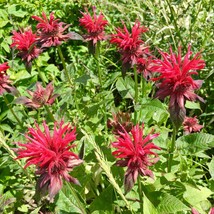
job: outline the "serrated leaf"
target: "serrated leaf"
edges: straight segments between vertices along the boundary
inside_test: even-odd
[[[180,211],[190,210],[191,209],[187,207],[184,203],[174,196],[166,193],[164,193],[162,199],[161,197],[161,201],[158,207],[158,211],[160,211],[157,213],[163,214],[167,214],[176,213]]]
[[[124,80],[122,77],[119,77],[116,83],[116,87],[119,92],[123,98],[128,98],[133,99],[134,97],[135,92],[134,87],[134,83],[130,76],[129,78],[127,75],[127,78],[126,76]]]
[[[155,207],[151,202],[146,196],[144,193],[143,202],[143,213],[146,214],[158,214],[158,212],[156,208]]]
[[[56,203],[57,207],[58,210],[59,208],[59,213],[62,212],[72,213],[76,213],[85,214],[86,212],[83,205],[80,201],[76,196],[75,190],[67,183],[66,182],[62,189],[59,193],[59,197]]]
[[[214,135],[203,133],[195,133],[191,134],[184,136],[181,137],[176,140],[176,144],[178,149],[179,150],[184,154],[193,154],[197,156],[197,152],[204,151],[210,148],[213,148],[214,146]]]

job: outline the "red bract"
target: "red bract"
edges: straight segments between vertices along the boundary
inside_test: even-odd
[[[53,88],[52,82],[48,84],[46,88],[43,88],[40,82],[37,82],[36,85],[36,89],[34,92],[29,90],[27,90],[28,94],[33,98],[30,99],[26,97],[22,96],[22,97],[17,98],[16,103],[21,104],[23,104],[30,108],[39,108],[43,106],[44,105],[52,105],[55,100],[55,99],[60,95],[56,94],[53,95],[54,86]]]
[[[10,82],[9,77],[6,73],[6,70],[11,67],[9,67],[7,62],[6,62],[2,64],[0,64],[0,95],[1,95],[5,92],[10,92],[16,94],[17,90],[11,85],[11,80]]]
[[[169,54],[165,52],[159,51],[163,59],[157,59],[153,60],[149,69],[153,72],[157,72],[161,75],[157,78],[153,78],[153,81],[160,81],[156,95],[157,98],[163,99],[168,96],[170,96],[170,100],[169,107],[170,113],[172,120],[178,128],[182,123],[186,114],[184,104],[185,106],[185,100],[195,101],[197,99],[202,101],[204,100],[193,92],[200,88],[202,84],[203,80],[193,80],[191,75],[195,75],[199,74],[195,71],[205,68],[205,62],[201,58],[198,52],[191,60],[190,57],[192,53],[191,50],[191,46],[189,45],[186,55],[182,59],[181,50],[180,46],[178,49],[178,54],[173,53],[171,47]]]
[[[138,58],[142,58],[144,56],[148,49],[148,47],[144,47],[144,42],[140,38],[141,35],[148,30],[148,29],[143,26],[140,26],[140,22],[136,21],[134,25],[131,30],[130,34],[124,23],[124,29],[118,28],[116,29],[117,33],[110,36],[112,37],[110,41],[111,43],[116,44],[120,51],[122,55],[122,60],[124,65],[128,64],[132,66],[135,64],[137,64],[137,60]]]
[[[183,124],[183,127],[186,134],[188,134],[194,132],[200,132],[200,131],[203,127],[202,125],[198,124],[198,120],[196,116],[194,117],[185,117]]]
[[[143,138],[143,134],[144,124],[141,128],[138,124],[131,129],[131,134],[128,134],[125,129],[121,132],[118,132],[120,136],[117,136],[117,141],[112,143],[112,146],[117,150],[112,153],[115,157],[121,159],[116,162],[117,166],[125,167],[127,166],[128,168],[125,174],[124,184],[126,193],[130,191],[134,185],[137,179],[138,175],[147,176],[153,177],[153,172],[147,168],[153,165],[159,160],[158,155],[154,152],[150,150],[155,149],[161,150],[160,148],[150,141],[160,135],[158,134],[150,134]]]
[[[17,32],[15,31],[12,32],[13,34],[12,38],[13,42],[11,45],[11,47],[15,47],[19,52],[19,54],[18,54],[22,59],[28,63],[29,63],[34,59],[38,57],[41,52],[41,49],[38,48],[35,43],[36,41],[36,35],[34,34],[33,33],[31,29],[29,29],[29,30]]]
[[[86,13],[81,12],[83,16],[83,17],[79,19],[80,25],[84,27],[87,30],[88,34],[86,35],[84,35],[85,40],[88,41],[92,41],[94,46],[97,42],[97,41],[104,40],[105,38],[104,30],[106,25],[108,25],[108,22],[101,13],[98,15],[96,15],[96,10],[94,6],[93,9],[93,18],[86,9]]]
[[[44,132],[39,128],[38,124],[35,123],[36,128],[28,128],[28,132],[25,136],[27,140],[27,144],[18,143],[19,146],[24,147],[18,149],[18,155],[17,159],[27,158],[25,168],[31,165],[35,165],[37,169],[36,174],[39,174],[40,176],[37,182],[37,185],[41,192],[48,191],[49,195],[51,199],[57,194],[62,187],[62,180],[64,179],[69,182],[72,182],[76,184],[79,184],[78,180],[67,174],[74,169],[73,168],[79,165],[83,162],[77,155],[69,150],[77,145],[68,145],[76,139],[75,129],[74,127],[73,131],[69,124],[64,125],[63,120],[59,124],[55,121],[54,127],[53,134],[51,134],[49,128],[45,122],[43,122]]]
[[[79,38],[77,33],[71,32],[67,34],[65,34],[66,29],[71,25],[67,24],[66,24],[62,22],[61,23],[59,19],[55,19],[54,14],[54,12],[50,13],[50,17],[49,20],[44,12],[42,12],[42,18],[37,16],[32,16],[32,18],[38,21],[37,28],[39,37],[38,38],[38,44],[39,44],[43,47],[47,47],[56,46],[60,45],[63,41],[67,41],[69,39],[81,39],[79,35]]]

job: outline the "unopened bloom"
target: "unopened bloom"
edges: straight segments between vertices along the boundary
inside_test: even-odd
[[[105,39],[105,35],[104,30],[106,26],[107,24],[108,26],[108,21],[106,20],[105,19],[102,13],[101,13],[98,15],[96,15],[96,10],[94,6],[93,8],[93,16],[90,15],[87,9],[86,12],[86,13],[81,12],[83,16],[83,17],[79,19],[80,25],[84,27],[88,33],[89,34],[84,35],[84,39],[87,41],[92,41],[93,45],[95,45],[98,41],[103,40]]]
[[[30,98],[28,98],[24,96],[17,98],[16,103],[21,104],[23,104],[30,108],[36,108],[36,109],[41,107],[44,105],[52,105],[55,100],[59,95],[57,94],[53,94],[54,87],[53,86],[52,82],[48,84],[46,88],[43,88],[40,82],[37,82],[36,85],[36,90],[34,91],[27,90],[28,94],[32,97]]]
[[[192,53],[191,50],[191,46],[189,45],[186,55],[182,59],[181,47],[178,48],[178,54],[173,53],[170,47],[170,53],[159,51],[163,59],[157,59],[153,60],[149,69],[153,72],[156,72],[160,74],[157,78],[153,78],[153,81],[159,81],[158,86],[157,84],[158,90],[155,97],[159,98],[163,100],[163,99],[168,96],[170,97],[170,101],[169,105],[170,115],[173,122],[176,126],[178,128],[182,123],[186,114],[185,105],[186,100],[192,101],[199,100],[204,101],[201,97],[194,93],[194,91],[200,88],[202,84],[203,80],[193,80],[192,75],[196,75],[199,74],[195,71],[205,68],[205,62],[201,58],[198,52],[191,60],[190,58]]]
[[[41,45],[41,47],[47,47],[56,46],[60,45],[63,41],[67,41],[69,39],[82,39],[81,36],[76,33],[72,32],[65,34],[65,32],[70,25],[71,24],[65,24],[64,22],[60,22],[60,20],[59,19],[55,19],[54,15],[54,11],[50,13],[50,17],[49,20],[44,12],[42,12],[42,17],[34,16],[31,17],[39,22],[37,25],[37,31],[39,36],[37,40],[39,45]]]
[[[113,114],[113,119],[109,119],[107,122],[107,124],[108,128],[112,129],[112,131],[116,136],[118,133],[119,132],[123,132],[125,129],[128,133],[132,129],[133,123],[131,121],[130,114],[126,112],[118,112],[117,114]]]
[[[204,127],[198,123],[198,121],[197,116],[194,117],[185,117],[183,124],[183,128],[185,132],[185,134],[188,134],[194,132],[200,132],[200,130]]]
[[[160,148],[150,141],[159,136],[159,134],[151,134],[151,133],[144,138],[143,134],[144,124],[141,128],[138,124],[131,129],[131,134],[127,133],[125,129],[121,132],[118,132],[119,136],[117,136],[117,141],[112,143],[112,146],[117,149],[112,153],[115,157],[121,159],[116,162],[116,166],[127,167],[125,175],[124,184],[126,193],[130,191],[134,185],[137,179],[138,175],[153,177],[153,173],[148,167],[156,163],[159,159],[157,153],[150,150],[155,149],[161,150]]]
[[[76,138],[75,127],[73,130],[69,124],[65,124],[62,120],[60,123],[55,122],[54,127],[53,133],[50,132],[49,128],[45,122],[43,122],[44,131],[41,130],[37,123],[35,123],[36,128],[28,128],[28,132],[24,135],[28,142],[25,144],[18,142],[18,145],[22,147],[17,150],[18,155],[17,159],[27,158],[25,168],[31,165],[35,165],[37,170],[36,174],[41,175],[40,176],[37,182],[37,185],[41,192],[48,192],[51,199],[57,194],[62,187],[63,183],[63,179],[67,181],[75,184],[79,184],[78,180],[70,175],[69,176],[69,172],[73,170],[73,168],[79,165],[83,162],[71,149],[77,145],[71,144]]]
[[[19,52],[18,54],[22,59],[24,61],[28,64],[34,59],[38,57],[41,52],[41,49],[36,46],[36,34],[33,33],[31,29],[29,29],[27,30],[18,32],[14,31],[12,32],[13,34],[12,38],[13,42],[11,45],[11,47],[15,47]]]
[[[142,34],[148,30],[148,29],[143,26],[140,26],[140,22],[136,21],[134,25],[131,30],[131,33],[130,33],[124,23],[124,29],[118,28],[116,29],[117,33],[112,35],[111,34],[111,38],[110,42],[117,45],[118,48],[122,55],[122,59],[123,65],[128,66],[134,66],[132,65],[137,64],[137,60],[140,58],[144,58],[146,54],[148,51],[148,47],[144,47],[144,41],[140,38]]]
[[[2,64],[0,64],[0,94],[1,96],[4,92],[8,92],[11,93],[9,92],[16,94],[17,90],[11,85],[11,80],[10,82],[9,77],[6,73],[6,70],[11,67],[9,67],[7,62],[6,62]]]

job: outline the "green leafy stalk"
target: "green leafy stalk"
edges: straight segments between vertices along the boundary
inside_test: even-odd
[[[48,106],[46,105],[44,105],[50,119],[51,119],[54,123],[55,119]]]
[[[68,72],[65,61],[62,51],[60,46],[57,46],[57,50],[60,58],[62,62],[63,67],[69,83],[71,86],[73,85]]]
[[[140,177],[139,175],[138,177],[138,191],[140,202],[139,201],[140,205],[140,210],[142,214],[143,214],[143,199],[142,195],[143,195],[141,182]]]
[[[45,79],[44,78],[38,65],[35,59],[35,63],[34,63],[38,72],[38,74],[40,78],[42,81],[43,85],[46,85]]]
[[[133,214],[132,209],[129,203],[125,197],[121,189],[121,188],[116,181],[112,174],[111,169],[107,161],[106,161],[103,153],[99,147],[96,143],[94,139],[90,136],[82,129],[81,128],[81,132],[84,134],[88,141],[94,148],[95,154],[98,161],[101,167],[104,171],[110,182],[120,196],[123,200],[125,203],[127,207]]]
[[[17,116],[14,111],[11,107],[9,102],[6,96],[4,94],[3,96],[4,100],[7,106],[17,121],[18,123],[21,127],[22,128],[23,128],[23,124]]]
[[[175,144],[177,132],[177,128],[173,125],[173,134],[172,139],[171,146],[169,150],[168,161],[168,172],[171,172],[172,163],[174,150],[175,150]]]
[[[102,75],[100,67],[100,41],[98,41],[95,48],[95,55],[94,55],[97,65],[97,67],[99,79],[100,86],[102,87]]]
[[[135,108],[138,102],[138,82],[137,69],[135,64],[134,67],[134,73],[135,87]],[[136,125],[137,123],[137,113],[135,109],[134,116],[134,121]]]

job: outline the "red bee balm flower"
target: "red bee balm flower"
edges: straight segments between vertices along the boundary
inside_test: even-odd
[[[42,18],[41,18],[37,16],[33,16],[31,17],[39,22],[37,25],[38,35],[39,35],[38,42],[43,47],[47,47],[56,46],[60,45],[63,41],[67,41],[69,39],[82,39],[81,36],[76,33],[72,32],[68,33],[69,34],[64,34],[65,31],[70,25],[62,22],[61,23],[59,19],[55,19],[54,14],[54,12],[53,11],[50,15],[50,19],[49,20],[44,12],[42,12]]]
[[[140,38],[141,34],[147,31],[148,29],[143,26],[140,26],[140,22],[136,21],[134,25],[131,30],[130,34],[124,23],[124,29],[118,28],[116,29],[117,33],[110,36],[113,38],[109,41],[112,43],[116,44],[121,52],[122,56],[123,65],[127,64],[132,66],[135,64],[137,64],[137,60],[138,58],[142,58],[147,51],[148,53],[148,47],[144,47],[144,42]]]
[[[105,39],[104,30],[106,25],[108,25],[108,21],[104,19],[104,17],[101,12],[97,17],[95,7],[93,7],[93,18],[86,9],[86,13],[81,12],[83,16],[83,17],[79,19],[80,25],[84,27],[87,30],[88,34],[84,36],[86,41],[93,41],[93,45],[94,45],[98,42],[97,41],[103,40]]]
[[[53,88],[52,82],[48,84],[46,88],[43,88],[41,84],[42,83],[37,82],[36,84],[36,88],[35,92],[27,90],[28,94],[33,98],[29,99],[29,98],[23,96],[16,99],[16,103],[21,104],[23,104],[27,106],[27,107],[34,108],[39,108],[43,106],[44,105],[52,105],[55,100],[55,99],[60,95],[56,94],[53,95],[54,86]]]
[[[15,47],[18,51],[19,49],[19,55],[22,59],[28,63],[29,63],[34,59],[38,57],[42,50],[35,46],[36,39],[36,35],[32,33],[32,30],[30,29],[23,32],[18,32],[14,31],[12,32],[13,34],[12,38],[13,42],[11,45],[11,47]]]
[[[200,57],[200,53],[197,53],[191,60],[190,57],[192,53],[190,49],[191,47],[189,44],[188,50],[186,54],[182,60],[181,53],[181,48],[178,49],[178,54],[173,53],[170,47],[170,54],[160,51],[159,51],[164,60],[157,59],[153,60],[149,69],[153,72],[157,72],[160,73],[160,76],[156,78],[153,78],[153,81],[159,81],[161,82],[157,85],[159,89],[156,94],[157,98],[163,99],[168,96],[170,96],[170,101],[169,105],[170,115],[173,122],[177,128],[181,125],[183,121],[186,114],[185,106],[185,100],[195,101],[197,99],[202,101],[204,100],[193,92],[200,88],[202,84],[203,80],[193,80],[191,76],[199,74],[195,71],[205,68],[205,62]]]
[[[203,127],[202,125],[198,124],[198,120],[196,116],[194,117],[185,117],[183,124],[183,127],[186,135],[187,134],[194,132],[200,132],[200,131]]]
[[[15,96],[17,92],[17,91],[11,84],[11,80],[10,82],[9,77],[6,73],[6,70],[11,67],[9,67],[7,62],[6,62],[2,64],[0,64],[0,95],[1,95],[5,92],[10,92],[14,94]]]
[[[131,129],[131,135],[128,134],[125,129],[121,132],[118,132],[120,136],[117,136],[117,141],[112,143],[112,146],[117,149],[112,154],[117,158],[121,158],[116,163],[117,166],[125,167],[127,166],[128,168],[125,174],[124,184],[126,193],[130,191],[134,185],[136,181],[139,174],[143,176],[148,176],[153,177],[152,171],[148,169],[148,166],[151,166],[156,163],[159,159],[156,153],[151,151],[152,149],[156,149],[160,150],[160,148],[152,143],[151,140],[159,136],[159,134],[150,134],[143,139],[143,133],[144,125],[142,125],[142,129],[138,124]],[[153,156],[155,157],[148,157]]]
[[[69,150],[77,145],[68,145],[76,139],[75,128],[72,130],[69,124],[64,125],[62,120],[59,125],[56,121],[54,125],[54,130],[52,136],[46,122],[43,122],[44,132],[39,128],[38,124],[35,123],[36,128],[28,128],[28,132],[25,136],[27,140],[27,144],[18,143],[19,146],[24,147],[18,149],[18,155],[17,159],[27,158],[25,168],[31,165],[35,165],[37,168],[36,174],[39,174],[40,176],[37,182],[37,185],[41,192],[48,191],[49,195],[51,199],[57,194],[62,187],[62,178],[69,182],[73,182],[75,184],[79,184],[78,180],[72,177],[68,174],[73,168],[79,165],[83,162],[77,155]]]

